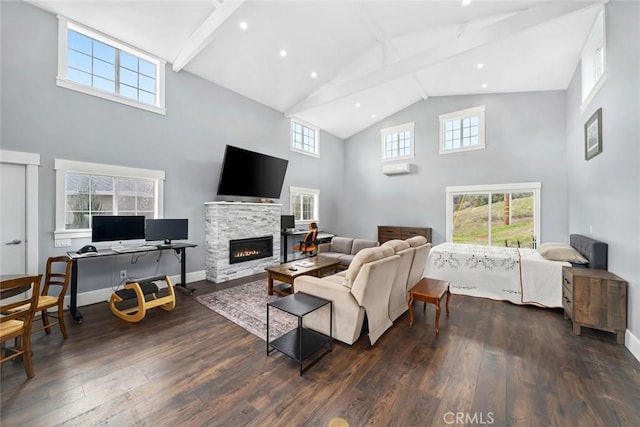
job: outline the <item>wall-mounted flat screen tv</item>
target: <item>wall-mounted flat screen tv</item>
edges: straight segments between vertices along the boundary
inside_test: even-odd
[[[225,196],[240,196],[278,199],[280,196],[288,164],[288,160],[232,146],[227,144],[218,187],[217,194]]]
[[[97,215],[92,217],[92,242],[116,242],[120,241],[145,239],[145,216],[103,216]]]

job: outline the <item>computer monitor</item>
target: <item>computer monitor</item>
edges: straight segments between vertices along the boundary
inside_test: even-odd
[[[295,228],[295,219],[294,215],[281,215],[281,229],[284,230],[291,229]]]
[[[145,216],[116,216],[96,215],[92,217],[92,242],[111,242],[115,244],[120,244],[124,241],[139,240],[144,241],[145,237]]]
[[[188,239],[188,219],[146,219],[146,235],[145,237],[147,241],[162,241],[166,245],[171,245],[173,240],[184,240]]]

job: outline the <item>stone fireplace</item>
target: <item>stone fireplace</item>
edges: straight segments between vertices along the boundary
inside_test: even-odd
[[[206,279],[218,283],[264,272],[264,268],[280,263],[281,242],[280,225],[281,205],[268,203],[213,202],[205,203]],[[235,251],[237,245],[244,248],[235,257],[232,253],[232,245]]]

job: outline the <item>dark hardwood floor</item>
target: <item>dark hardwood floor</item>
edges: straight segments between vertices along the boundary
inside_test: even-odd
[[[570,322],[564,319],[561,310],[551,310],[456,295],[451,296],[451,318],[441,317],[439,338],[433,329],[435,306],[416,303],[416,324],[410,330],[405,312],[372,348],[364,335],[351,347],[336,341],[334,349],[300,377],[296,363],[277,352],[265,356],[265,342],[195,301],[188,293],[177,291],[177,307],[173,312],[151,309],[139,324],[129,324],[113,316],[106,302],[82,308],[84,323],[75,325],[68,316],[69,339],[63,340],[58,329],[48,336],[41,332],[33,336],[35,379],[27,380],[22,363],[10,362],[2,364],[0,423],[3,427],[22,426],[244,426],[327,426],[333,417],[345,418],[351,426],[445,426],[449,425],[540,426],[636,426],[640,419],[640,364],[624,346],[617,345],[612,334],[584,329],[583,336],[572,336]],[[197,295],[253,280],[256,276],[222,285],[205,282],[196,283]]]

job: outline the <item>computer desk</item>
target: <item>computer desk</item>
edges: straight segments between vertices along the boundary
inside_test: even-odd
[[[283,239],[284,247],[284,263],[288,262],[287,261],[288,253],[288,236],[295,236],[306,235],[310,230],[288,230],[286,231],[282,231],[281,235]],[[335,235],[327,232],[319,231],[316,237],[317,244],[323,243],[330,242]]]
[[[83,317],[77,306],[77,289],[78,267],[78,261],[85,259],[93,259],[121,255],[128,255],[145,254],[156,251],[173,250],[180,256],[180,283],[175,285],[176,288],[190,291],[192,293],[195,289],[188,287],[186,283],[186,249],[198,246],[192,243],[184,242],[182,243],[176,243],[169,246],[149,246],[144,249],[133,252],[117,252],[113,250],[104,249],[95,253],[83,254],[77,254],[75,251],[67,252],[67,254],[72,260],[72,267],[70,287],[70,303],[69,310],[74,320],[78,323],[82,323]]]

